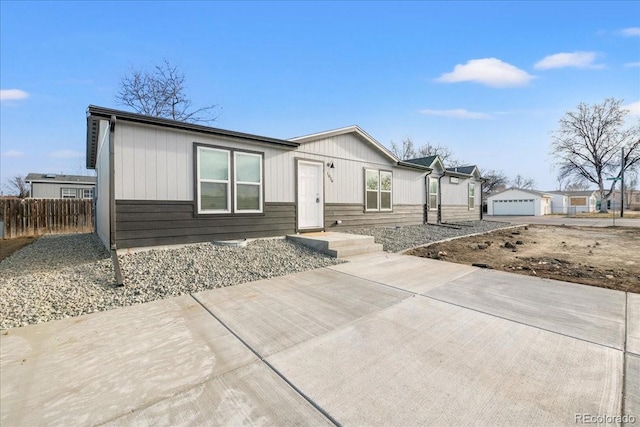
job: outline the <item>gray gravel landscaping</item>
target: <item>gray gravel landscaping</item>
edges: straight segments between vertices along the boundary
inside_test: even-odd
[[[209,243],[191,245],[176,249],[155,250],[118,256],[126,283],[124,287],[115,287],[113,266],[108,253],[94,234],[44,236],[0,262],[0,328],[5,329],[70,317],[191,293],[319,268],[344,262],[319,253],[290,241],[279,239],[256,240],[243,247],[216,246]],[[476,221],[462,224],[456,228],[431,225],[423,225],[400,228],[377,228],[348,230],[353,233],[375,236],[376,242],[384,244],[384,250],[396,252],[430,242],[502,228],[510,224],[485,221]]]
[[[355,234],[374,236],[376,243],[382,243],[384,251],[398,252],[422,245],[451,238],[486,232],[500,228],[511,226],[511,224],[503,222],[485,221],[467,221],[453,224],[437,225],[421,225],[409,226],[398,228],[363,228],[344,231]]]
[[[258,240],[251,242],[245,248],[216,246],[209,243],[191,245],[176,249],[146,251],[119,256],[125,283],[124,287],[114,287],[114,274],[111,259],[94,234],[45,236],[0,262],[0,328],[4,329],[96,312],[216,288],[319,268],[343,262],[283,239]]]

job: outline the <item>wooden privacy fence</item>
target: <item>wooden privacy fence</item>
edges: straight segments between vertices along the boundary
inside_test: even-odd
[[[0,210],[4,227],[3,238],[12,238],[48,234],[62,234],[67,233],[90,232],[94,231],[94,211],[92,199],[1,199],[0,204]]]

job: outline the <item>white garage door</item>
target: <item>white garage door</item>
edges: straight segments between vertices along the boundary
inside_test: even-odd
[[[493,215],[534,215],[535,211],[535,204],[533,199],[515,199],[511,200],[493,200]]]

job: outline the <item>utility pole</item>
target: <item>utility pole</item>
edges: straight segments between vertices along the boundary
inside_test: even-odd
[[[624,193],[625,189],[624,180],[624,171],[625,163],[624,148],[622,148],[621,153],[621,198],[620,215],[622,219],[624,216]]]

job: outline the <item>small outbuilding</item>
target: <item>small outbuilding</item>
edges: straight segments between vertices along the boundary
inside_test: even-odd
[[[487,214],[497,216],[539,216],[551,213],[551,209],[552,195],[534,190],[527,190],[515,188],[511,188],[495,194],[487,198]]]
[[[52,198],[56,199],[63,198],[78,198],[89,199],[93,198],[96,184],[96,176],[90,176],[71,175],[47,173],[29,173],[25,179],[25,182],[30,185],[30,192],[29,197],[36,198]]]
[[[597,191],[593,190],[587,190],[583,191],[555,191],[547,192],[553,196],[552,205],[552,213],[571,214],[586,212],[595,212],[598,198]]]

